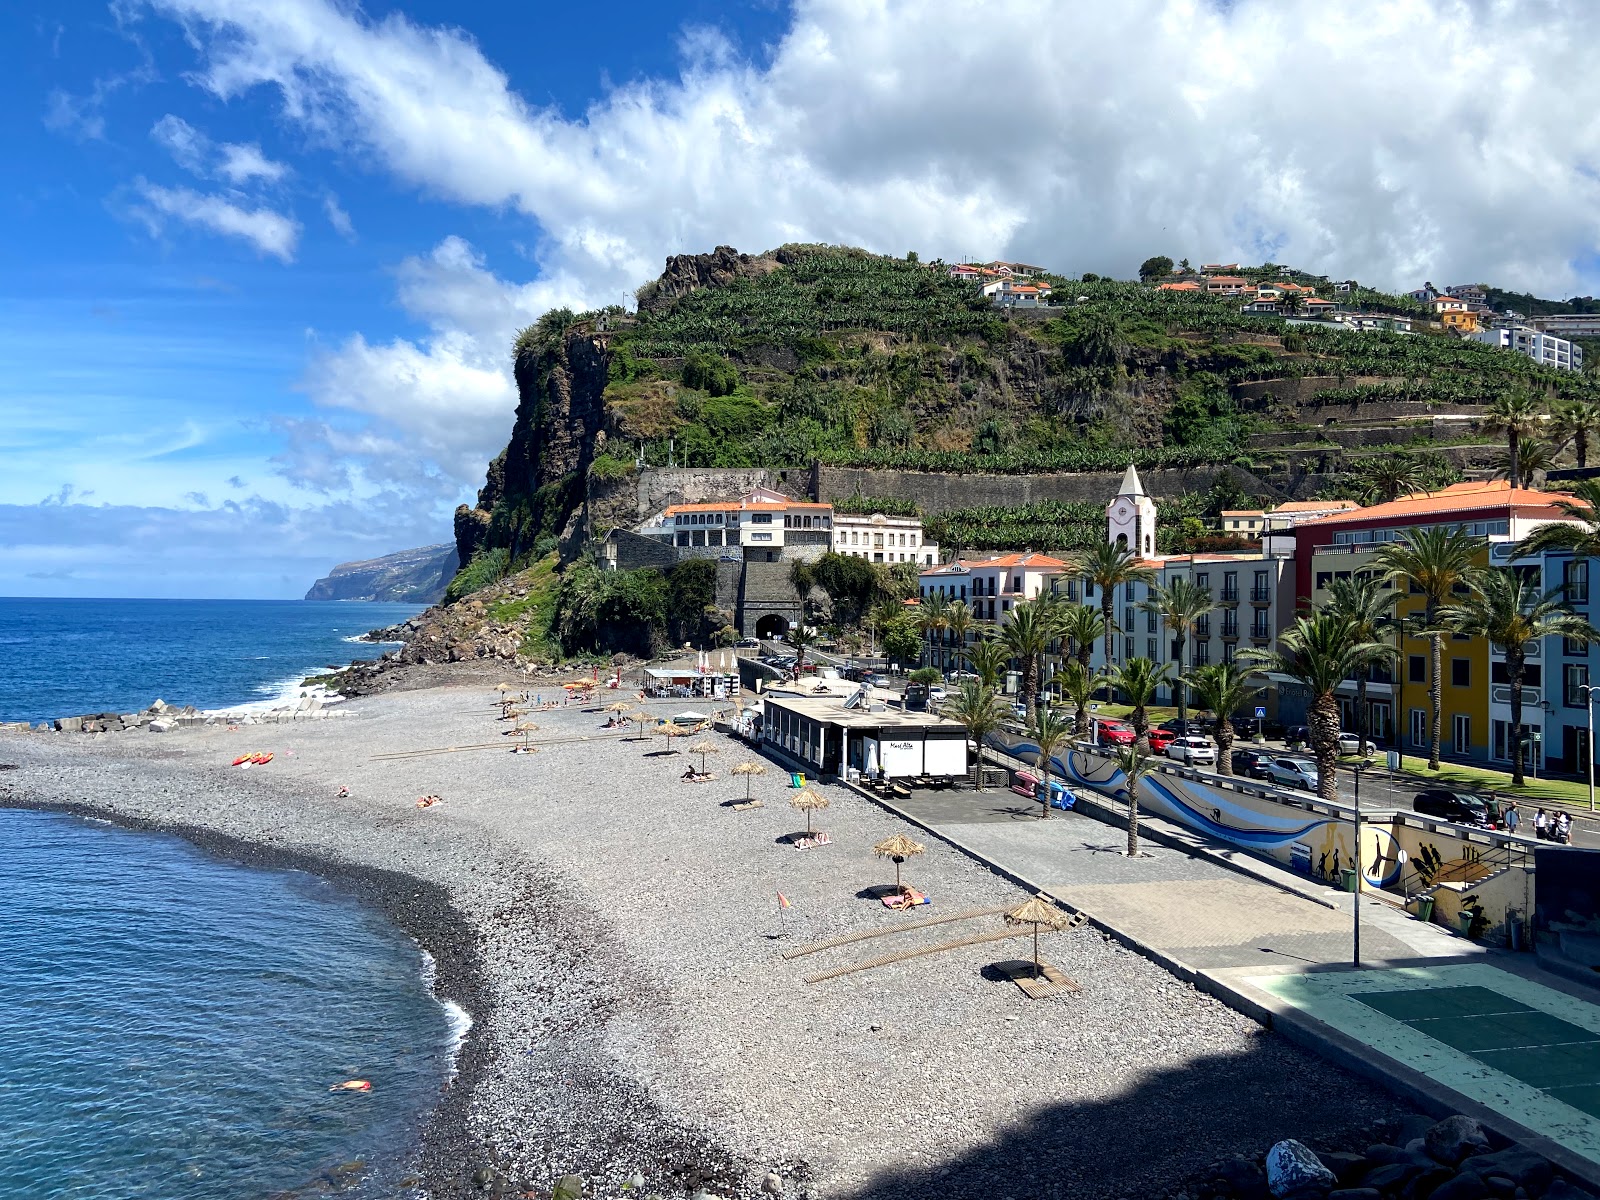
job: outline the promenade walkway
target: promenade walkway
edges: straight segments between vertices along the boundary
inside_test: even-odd
[[[1600,1179],[1600,992],[1546,976],[1524,956],[1495,951],[1405,914],[1389,899],[1362,895],[1361,968],[1352,966],[1353,896],[1236,850],[1211,845],[1181,827],[1146,816],[1139,860],[1125,857],[1126,833],[1087,813],[1114,814],[1121,806],[1086,801],[1083,812],[1055,812],[1040,822],[1038,806],[1012,792],[918,792],[895,807],[941,836],[1076,909],[1219,996],[1352,1069],[1383,1078],[1436,1111],[1463,1111],[1528,1144],[1594,1186]]]

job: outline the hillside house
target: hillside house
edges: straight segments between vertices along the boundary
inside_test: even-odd
[[[986,283],[982,287],[981,292],[995,307],[1010,308],[1036,308],[1046,303],[1051,291],[1048,285],[1034,285],[1018,283],[1011,279],[1005,278]]]
[[[1479,327],[1478,315],[1470,308],[1468,302],[1449,296],[1437,296],[1428,304],[1431,310],[1444,327],[1466,335],[1477,334]]]
[[[833,550],[839,554],[861,558],[878,563],[914,563],[930,567],[939,561],[937,544],[925,540],[923,526],[920,517],[888,515],[882,513],[864,514],[835,513]]]
[[[1162,290],[1185,293],[1199,293],[1203,290],[1201,284],[1195,280],[1185,280],[1176,282],[1164,282],[1157,285],[1157,290]]]
[[[1235,296],[1255,291],[1254,287],[1245,278],[1229,275],[1208,275],[1205,280],[1205,290],[1210,295]]]
[[[736,499],[673,505],[639,527],[638,534],[662,542],[682,552],[701,551],[702,556],[773,562],[819,557],[833,545],[833,510],[830,504],[795,500],[773,489],[758,488]]]
[[[1408,334],[1413,333],[1411,318],[1382,314],[1360,313],[1347,312],[1334,315],[1336,319],[1351,330],[1360,332],[1377,331],[1384,331]]]
[[[1570,341],[1523,325],[1481,330],[1472,336],[1483,343],[1515,351],[1524,355],[1540,365],[1562,370],[1579,371],[1583,370],[1583,350]]]
[[[1264,510],[1223,510],[1220,514],[1220,526],[1223,532],[1248,538],[1258,537],[1265,528],[1266,514]]]
[[[996,275],[1018,278],[1030,278],[1048,273],[1045,268],[1027,264],[999,261],[995,261],[984,265]]]

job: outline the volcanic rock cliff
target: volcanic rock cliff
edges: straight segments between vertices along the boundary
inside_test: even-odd
[[[315,582],[305,595],[306,600],[345,600],[407,602],[434,604],[443,597],[447,585],[458,568],[456,546],[447,543],[403,551],[375,559],[343,563]]]

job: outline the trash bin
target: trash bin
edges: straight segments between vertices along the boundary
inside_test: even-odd
[[[1417,898],[1416,905],[1416,918],[1425,923],[1430,923],[1433,915],[1435,900],[1431,895]]]
[[[1356,871],[1352,868],[1347,868],[1342,871],[1342,884],[1343,890],[1353,893],[1356,891]]]

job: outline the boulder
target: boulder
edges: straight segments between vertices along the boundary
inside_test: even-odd
[[[1308,1147],[1293,1139],[1287,1139],[1274,1145],[1266,1154],[1266,1174],[1269,1191],[1281,1200],[1286,1197],[1325,1194],[1338,1182],[1333,1172],[1326,1167]]]
[[[162,718],[158,718],[151,721],[148,726],[149,733],[165,733],[170,731],[176,727],[177,722],[172,719]]]
[[[1319,1160],[1335,1174],[1339,1183],[1346,1184],[1359,1178],[1369,1165],[1365,1156],[1351,1152],[1318,1152]]]
[[[1226,1189],[1225,1193],[1237,1197],[1241,1200],[1267,1200],[1269,1194],[1266,1177],[1261,1166],[1250,1160],[1236,1154],[1220,1163],[1215,1173],[1217,1179]]]
[[[1455,1178],[1454,1170],[1441,1164],[1431,1164],[1421,1168],[1420,1172],[1410,1180],[1400,1194],[1402,1200],[1428,1200],[1437,1189],[1450,1182]]]
[[[1486,1184],[1480,1177],[1466,1173],[1455,1176],[1442,1184],[1431,1193],[1429,1200],[1488,1200],[1492,1193]]]
[[[149,707],[149,711],[157,713],[164,711],[168,706],[164,700],[157,698]]]
[[[1410,1155],[1404,1150],[1399,1147],[1385,1143],[1379,1143],[1368,1147],[1365,1153],[1366,1159],[1372,1164],[1381,1166],[1410,1161]]]
[[[68,717],[58,719],[54,722],[56,731],[65,732],[82,732],[85,720],[81,717]]]
[[[1591,1193],[1563,1179],[1555,1179],[1545,1193],[1544,1200],[1596,1200]]]
[[[1519,1146],[1512,1146],[1497,1152],[1474,1156],[1465,1160],[1459,1170],[1487,1179],[1494,1176],[1502,1176],[1531,1193],[1541,1193],[1548,1188],[1553,1177],[1553,1170],[1546,1159]]]
[[[1465,1116],[1454,1115],[1439,1122],[1430,1128],[1424,1137],[1424,1147],[1429,1156],[1446,1166],[1455,1166],[1468,1157],[1489,1152],[1491,1148],[1487,1135],[1479,1123]]]
[[[1424,1168],[1414,1162],[1402,1161],[1379,1167],[1368,1173],[1364,1180],[1364,1185],[1384,1193],[1396,1193],[1423,1172]]]
[[[1329,1193],[1327,1200],[1381,1200],[1381,1194],[1377,1189],[1363,1187],[1361,1188],[1339,1189]]]

